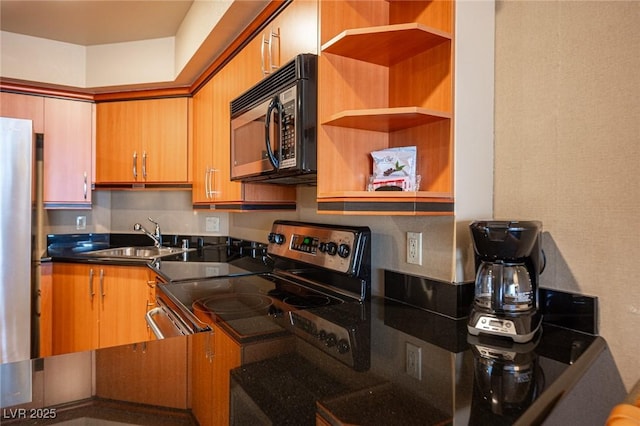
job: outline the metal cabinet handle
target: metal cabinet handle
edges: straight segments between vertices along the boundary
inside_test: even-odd
[[[148,280],[147,283],[148,287],[153,288],[155,288],[156,285],[156,281],[152,280]]]
[[[137,179],[137,153],[138,152],[134,151],[133,156],[133,175],[134,179]]]
[[[211,199],[218,198],[215,196],[221,192],[213,189],[217,187],[216,182],[216,173],[220,170],[213,168],[211,168],[211,173],[210,178],[211,180],[209,193]]]
[[[147,155],[146,151],[143,151],[142,162],[142,171],[143,177],[146,181],[147,177]]]
[[[204,186],[205,184],[205,198],[208,199],[210,198],[210,194],[209,196],[210,190],[209,180],[210,178],[210,169],[211,168],[207,167],[205,173]]]
[[[100,292],[102,297],[106,296],[106,293],[104,289],[104,270],[102,269],[101,268],[99,278]]]
[[[83,175],[84,175],[83,186],[83,194],[84,200],[87,200],[88,192],[88,185],[87,176],[87,172],[85,171]]]
[[[277,31],[277,33],[272,30],[270,30],[269,41],[269,65],[270,67],[269,72],[273,71],[279,67],[279,64],[274,66],[273,61],[273,51],[272,46],[274,37],[275,38],[280,38],[279,29],[278,27]]]
[[[261,54],[261,68],[263,76],[267,74],[268,74],[268,72],[265,66],[265,46],[268,42],[264,34],[262,35]]]
[[[91,300],[95,294],[94,292],[93,285],[94,272],[93,268],[89,270],[89,283],[88,281],[89,289],[89,296]]]

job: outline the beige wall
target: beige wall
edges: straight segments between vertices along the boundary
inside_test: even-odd
[[[542,285],[597,296],[600,304],[600,333],[609,343],[627,388],[640,379],[640,284],[636,275],[640,257],[640,40],[640,1],[595,2],[561,1],[501,1],[496,4],[496,54],[495,165],[494,210],[496,217],[534,218],[542,221],[545,229],[544,244],[550,266],[541,277]]]

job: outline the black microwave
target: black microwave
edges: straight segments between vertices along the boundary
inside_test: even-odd
[[[231,136],[230,140],[231,168],[231,179],[236,181],[287,184],[312,184],[316,182],[317,156],[317,56],[312,54],[301,54],[231,102]]]

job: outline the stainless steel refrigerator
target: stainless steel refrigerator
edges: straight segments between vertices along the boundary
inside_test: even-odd
[[[32,281],[32,241],[35,241],[33,227],[33,208],[34,200],[32,188],[34,165],[34,137],[31,120],[26,120],[0,117],[0,221],[0,376],[2,387],[2,406],[30,399],[31,373],[31,307]]]

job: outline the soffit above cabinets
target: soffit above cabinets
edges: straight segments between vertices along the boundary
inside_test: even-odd
[[[1,79],[36,83],[50,87],[74,87],[93,94],[146,89],[157,89],[189,86],[269,4],[270,0],[228,0],[206,1],[180,0],[165,1],[66,0],[2,0],[0,14],[2,68],[0,72]]]

